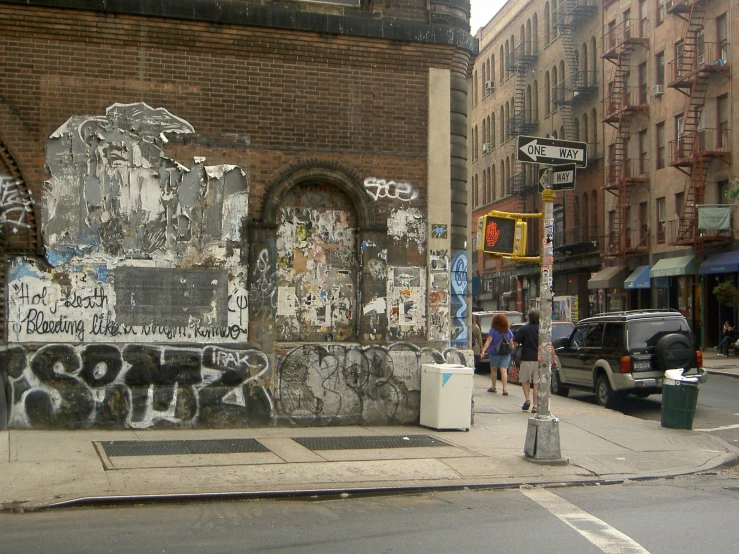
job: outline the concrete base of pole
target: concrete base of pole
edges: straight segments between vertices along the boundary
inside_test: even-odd
[[[525,459],[532,462],[553,465],[566,465],[569,461],[561,456],[559,433],[559,419],[552,417],[545,418],[530,418],[528,421],[528,426],[524,452]]]

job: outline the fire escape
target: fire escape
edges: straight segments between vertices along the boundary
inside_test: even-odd
[[[538,56],[536,41],[523,41],[506,57],[506,70],[514,75],[515,79],[512,115],[506,123],[506,130],[508,138],[520,135],[527,135],[535,132],[538,126],[538,115],[535,111],[536,107],[526,100],[526,79],[529,68],[534,64]],[[523,164],[517,161],[509,181],[506,185],[509,192],[519,197],[516,209],[522,212],[526,211],[526,196],[536,193],[537,187],[535,166],[528,164]]]
[[[673,0],[667,4],[667,13],[683,19],[685,23],[681,50],[676,48],[676,57],[670,64],[670,79],[668,86],[686,95],[682,130],[678,130],[678,137],[670,143],[670,166],[677,168],[689,177],[684,200],[684,210],[677,223],[677,227],[670,235],[670,245],[692,245],[695,253],[701,253],[705,240],[729,238],[720,235],[706,236],[698,232],[698,205],[703,204],[706,179],[710,163],[715,158],[730,164],[731,153],[729,128],[721,128],[721,123],[714,129],[705,129],[702,115],[710,79],[716,74],[730,79],[729,59],[726,54],[727,44],[717,43],[707,43],[702,40],[707,0]]]
[[[561,76],[562,81],[553,85],[551,92],[552,103],[560,110],[562,122],[566,136],[560,138],[577,141],[578,133],[572,114],[572,105],[577,102],[591,98],[597,91],[597,71],[580,71],[577,51],[573,44],[573,32],[589,18],[598,12],[598,8],[594,0],[562,0],[553,14],[553,27],[558,28],[569,77]]]
[[[619,24],[609,27],[603,38],[603,58],[612,63],[613,67],[604,100],[603,121],[612,127],[615,131],[608,155],[608,164],[605,169],[604,189],[614,195],[616,208],[613,212],[612,220],[606,223],[609,232],[606,238],[605,257],[618,257],[619,265],[623,266],[627,254],[647,252],[649,247],[647,235],[641,233],[635,237],[631,236],[628,219],[632,190],[636,183],[647,179],[646,168],[638,167],[628,157],[628,146],[633,120],[639,114],[648,115],[648,107],[645,94],[639,88],[630,86],[629,81],[631,55],[638,46],[648,47],[648,39],[642,36],[643,29],[638,20],[626,19]]]

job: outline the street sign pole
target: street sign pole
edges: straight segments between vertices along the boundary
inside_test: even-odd
[[[529,419],[524,453],[527,459],[537,462],[551,464],[566,464],[567,460],[561,457],[559,434],[559,420],[550,414],[550,402],[551,365],[554,354],[551,342],[552,332],[553,270],[553,252],[554,228],[553,205],[555,193],[552,187],[553,168],[549,166],[548,171],[548,187],[542,192],[543,216],[543,238],[541,262],[539,342],[539,377],[537,383],[537,416]]]

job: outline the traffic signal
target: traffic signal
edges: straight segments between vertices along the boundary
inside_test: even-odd
[[[478,220],[478,232],[480,249],[489,254],[511,257],[525,256],[525,251],[527,223],[515,217],[495,216],[485,215]]]

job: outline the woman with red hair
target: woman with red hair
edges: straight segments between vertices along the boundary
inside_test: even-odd
[[[493,393],[497,392],[497,374],[500,370],[500,377],[502,384],[502,395],[508,395],[507,388],[507,371],[511,361],[511,353],[515,345],[513,341],[514,336],[509,327],[509,323],[507,317],[503,314],[497,314],[493,317],[487,339],[483,348],[483,352],[487,352],[489,360],[490,366],[492,385],[487,391]],[[506,343],[501,345],[502,340]]]

